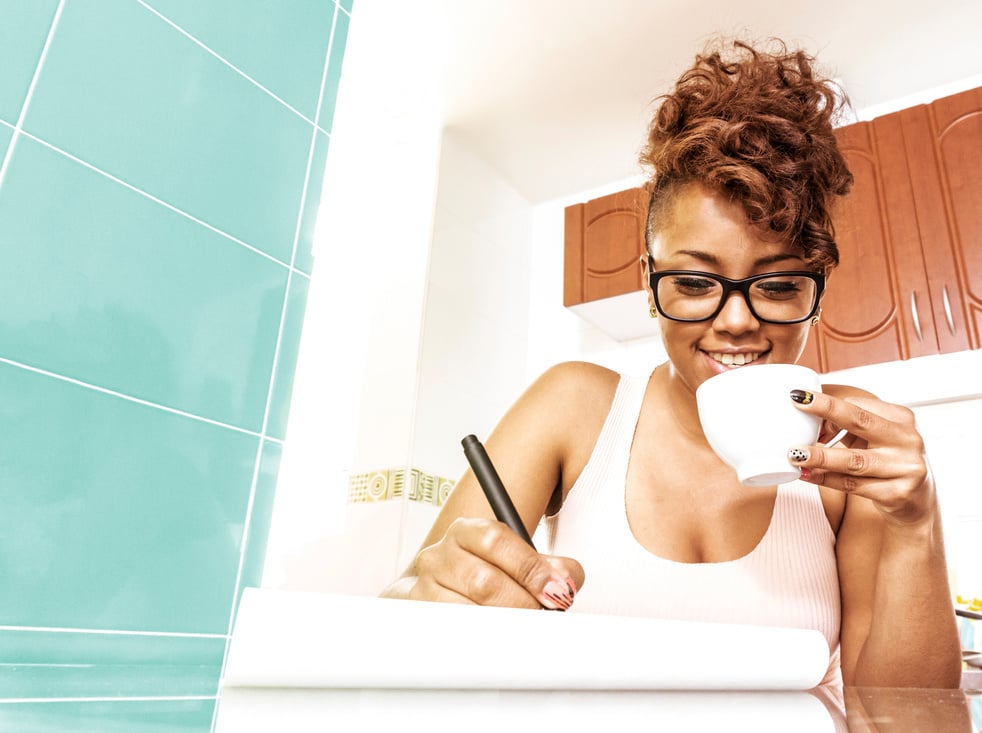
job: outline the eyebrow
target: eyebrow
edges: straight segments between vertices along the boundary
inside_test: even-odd
[[[706,252],[695,250],[682,250],[672,253],[672,255],[684,255],[692,258],[718,267],[722,264],[720,260],[716,255]],[[793,260],[802,261],[801,257],[797,255],[789,253],[783,253],[765,256],[754,261],[754,265],[758,267],[768,265],[787,260]]]

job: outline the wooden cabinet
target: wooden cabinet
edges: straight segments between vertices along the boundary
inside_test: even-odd
[[[644,252],[644,233],[646,205],[641,189],[630,189],[568,207],[565,211],[564,300],[565,307],[642,290],[640,258]]]
[[[820,324],[814,328],[801,362],[821,372],[933,354],[979,348],[982,343],[982,87],[837,130],[842,149],[856,180],[852,192],[840,203],[834,217],[841,262],[829,278]],[[571,306],[642,289],[639,259],[643,252],[646,203],[639,189],[631,189],[566,208],[564,305]]]
[[[844,154],[855,177],[854,189],[834,216],[841,263],[830,277],[820,325],[815,329],[801,362],[823,372],[868,364],[979,347],[982,317],[982,92],[980,88],[837,130]]]

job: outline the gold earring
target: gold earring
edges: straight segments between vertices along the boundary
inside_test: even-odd
[[[658,317],[658,313],[657,309],[653,304],[649,309],[649,314],[652,319],[656,319]]]
[[[813,327],[817,325],[819,322],[820,318],[818,314],[815,314],[810,321],[810,325]]]

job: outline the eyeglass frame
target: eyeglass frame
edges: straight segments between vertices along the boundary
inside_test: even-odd
[[[722,310],[732,292],[739,290],[752,316],[759,322],[778,325],[792,325],[807,321],[813,317],[819,309],[822,295],[827,281],[823,274],[809,271],[783,271],[762,273],[745,278],[734,280],[714,273],[692,270],[674,270],[654,271],[653,264],[649,256],[648,282],[658,313],[666,319],[678,322],[694,323],[714,320]],[[803,276],[815,282],[816,290],[811,310],[803,317],[788,321],[777,321],[761,317],[756,311],[751,301],[750,286],[760,280],[782,275],[789,276]],[[662,308],[658,294],[658,282],[665,277],[673,275],[686,275],[706,277],[720,283],[722,290],[718,306],[710,315],[702,318],[681,318],[668,315]]]

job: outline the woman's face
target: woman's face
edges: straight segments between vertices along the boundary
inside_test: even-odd
[[[718,274],[731,279],[740,279],[761,273],[808,269],[802,257],[786,243],[767,237],[764,231],[749,224],[743,208],[694,183],[680,189],[669,214],[659,230],[653,233],[651,249],[655,270],[694,270]],[[662,338],[676,375],[692,391],[711,376],[734,368],[748,368],[765,363],[794,363],[803,351],[810,327],[808,321],[797,324],[773,324],[758,322],[740,292],[730,293],[718,315],[710,320],[699,322],[679,322],[660,317]]]

